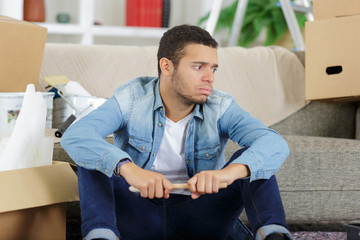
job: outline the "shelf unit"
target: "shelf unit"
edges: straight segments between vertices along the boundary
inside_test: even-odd
[[[98,36],[113,37],[125,37],[129,38],[133,37],[140,38],[153,38],[160,39],[163,34],[167,29],[165,28],[134,27],[118,26],[97,26],[85,27],[79,24],[68,24],[46,23],[35,23],[48,29],[48,34],[74,35],[81,35],[81,44],[90,45],[94,43],[94,37]]]
[[[167,29],[163,28],[133,27],[129,27],[125,26],[125,8],[126,0],[45,0],[46,14],[46,22],[35,22],[48,29],[48,42],[80,43],[89,45],[94,44],[126,44],[147,45],[158,44],[158,41]],[[210,10],[212,0],[171,0],[171,11],[170,26],[174,26],[185,23],[190,24],[197,24],[198,20]],[[22,20],[23,0],[0,0],[0,14]],[[72,19],[70,24],[55,23],[56,13],[69,13]],[[94,21],[100,21],[103,25],[94,25]],[[223,0],[225,2],[231,0]]]
[[[156,39],[160,39],[163,34],[167,29],[165,28],[135,27],[119,26],[94,25],[95,0],[78,0],[78,10],[79,24],[73,24],[49,23],[46,22],[42,23],[37,22],[36,24],[47,28],[49,35],[53,34],[66,35],[76,35],[80,36],[80,44],[90,45],[94,43],[94,38],[98,36],[109,37],[133,38]]]

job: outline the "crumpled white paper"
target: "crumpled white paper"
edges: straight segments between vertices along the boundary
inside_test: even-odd
[[[27,87],[20,112],[10,137],[7,142],[4,150],[0,154],[0,171],[1,171],[48,165],[52,165],[53,138],[45,138],[45,129],[47,109],[46,102],[41,93],[39,92],[35,92],[35,86],[30,83]],[[4,134],[2,137],[7,138]]]

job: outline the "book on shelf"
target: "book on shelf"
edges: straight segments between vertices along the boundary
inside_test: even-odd
[[[169,27],[170,13],[170,0],[163,0],[162,18],[162,26],[163,28],[167,28]]]
[[[126,0],[126,25],[129,26],[154,27],[163,27],[163,0]]]
[[[138,0],[127,0],[126,3],[126,25],[129,26],[138,26],[137,16],[138,14]]]

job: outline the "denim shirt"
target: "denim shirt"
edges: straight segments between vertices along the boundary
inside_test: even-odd
[[[129,82],[117,89],[112,97],[101,106],[70,126],[62,137],[61,144],[76,164],[85,168],[100,171],[110,178],[119,160],[129,158],[137,165],[150,171],[156,157],[163,135],[166,121],[165,110],[159,91],[159,78],[153,77],[140,77]],[[250,181],[269,178],[276,173],[289,154],[289,149],[287,143],[279,134],[263,125],[260,121],[256,119],[239,107],[231,96],[221,91],[213,90],[204,104],[196,104],[186,135],[184,154],[184,158],[187,174],[191,177],[202,170],[217,170],[222,168],[226,161],[224,154],[226,142],[230,139],[236,142],[242,147],[249,147],[243,154],[232,162],[244,164],[248,166],[251,172]],[[113,145],[103,139],[113,133],[114,141]]]

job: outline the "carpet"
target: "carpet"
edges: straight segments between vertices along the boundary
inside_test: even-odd
[[[347,233],[345,232],[311,232],[302,231],[298,232],[293,232],[291,233],[294,239],[295,240],[346,240],[347,238]]]

